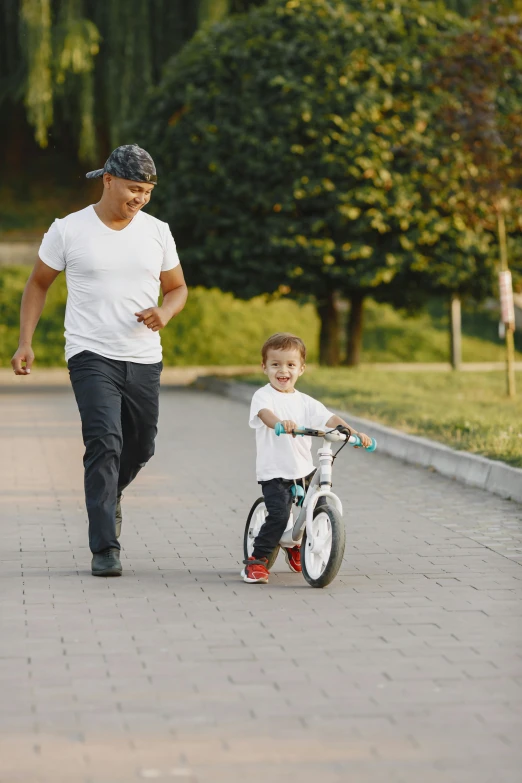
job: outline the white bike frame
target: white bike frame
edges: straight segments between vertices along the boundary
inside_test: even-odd
[[[308,540],[313,541],[312,524],[314,511],[319,499],[323,497],[328,498],[342,516],[342,504],[339,498],[332,490],[332,468],[334,456],[332,452],[331,443],[345,441],[348,437],[343,433],[335,430],[328,433],[318,432],[318,435],[323,437],[323,445],[318,449],[319,466],[312,478],[299,512],[295,521],[291,512],[287,526],[280,541],[282,547],[290,548],[300,543],[306,527]],[[349,443],[357,443],[357,438],[351,435],[348,439]]]

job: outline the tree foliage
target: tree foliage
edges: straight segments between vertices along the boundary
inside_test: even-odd
[[[140,124],[141,138],[162,165],[166,179],[155,195],[156,209],[170,222],[181,245],[189,279],[199,284],[214,285],[248,298],[264,291],[315,295],[320,303],[336,290],[348,295],[389,290],[404,270],[428,263],[438,245],[450,258],[459,247],[480,257],[480,240],[464,225],[442,213],[425,186],[426,170],[441,163],[431,155],[434,140],[430,124],[437,107],[436,96],[427,90],[429,63],[440,54],[446,39],[462,30],[464,22],[440,6],[415,1],[361,0],[345,3],[338,0],[274,0],[258,11],[199,32],[167,69],[163,80],[151,96]]]
[[[475,24],[456,39],[452,48],[444,53],[435,71],[438,87],[446,96],[438,117],[441,130],[455,142],[446,153],[453,151],[452,163],[461,163],[460,168],[465,174],[463,192],[454,198],[454,208],[460,211],[471,222],[495,231],[497,213],[507,203],[511,204],[512,230],[522,229],[522,77],[522,12],[515,12],[510,4],[496,3],[492,6],[485,6],[482,13],[476,17]]]
[[[470,25],[461,32],[433,63],[429,87],[436,96],[437,110],[433,117],[433,165],[426,165],[422,173],[423,185],[444,221],[460,228],[459,237],[450,247],[442,236],[431,257],[413,266],[424,286],[481,298],[491,294],[498,266],[497,221],[500,210],[507,216],[515,272],[522,272],[520,261],[522,238],[522,92],[522,16],[510,5],[508,13],[499,2],[492,6],[486,5]]]
[[[244,13],[257,6],[264,4],[267,0],[199,0],[198,5],[198,12],[200,23],[213,22],[221,20],[229,13]]]
[[[115,146],[123,141],[124,128],[140,103],[145,91],[159,80],[163,65],[189,40],[199,25],[221,20],[228,14],[244,13],[264,4],[265,0],[122,0],[3,0],[0,4],[0,101],[23,102],[37,142],[42,147],[47,146],[51,129],[55,136],[70,134],[76,140],[80,160],[95,160],[98,146]],[[468,15],[481,0],[446,0],[447,6]]]
[[[467,17],[473,16],[484,2],[484,0],[445,0],[445,4],[449,9]]]
[[[99,146],[116,146],[124,141],[124,128],[140,104],[145,91],[159,80],[163,65],[189,40],[199,25],[220,18],[223,14],[245,11],[260,0],[122,0],[3,0],[0,4],[0,102],[23,102],[37,142],[42,147],[48,146],[50,130],[56,135],[71,135],[76,139],[79,159],[95,161]]]

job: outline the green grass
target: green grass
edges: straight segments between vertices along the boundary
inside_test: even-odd
[[[449,318],[447,310],[441,301],[432,300],[424,311],[409,317],[387,305],[378,304],[370,300],[366,305],[365,312],[362,359],[365,363],[384,362],[449,362]],[[503,361],[505,357],[505,346],[498,336],[498,313],[482,308],[463,309],[462,322],[462,344],[463,362],[476,362]],[[517,347],[519,351],[518,360],[522,360],[522,344],[520,334],[516,334]]]
[[[428,437],[458,450],[463,450],[522,467],[522,373],[517,373],[518,397],[512,401],[506,397],[505,373],[499,372],[387,372],[376,370],[311,368],[305,372],[298,384],[298,389],[323,401],[326,405],[383,423],[407,432]],[[260,385],[266,383],[266,377],[260,374],[245,379]]]

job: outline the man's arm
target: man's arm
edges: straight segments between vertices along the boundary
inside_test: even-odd
[[[165,327],[169,321],[183,309],[187,300],[188,290],[180,264],[173,269],[160,274],[160,280],[163,297],[163,301],[161,305],[156,307],[148,308],[135,314],[139,323],[143,322],[147,328],[157,331]]]
[[[29,375],[34,359],[34,353],[32,349],[32,339],[46,300],[47,291],[60,272],[48,266],[38,258],[25,287],[22,298],[20,316],[20,331],[19,346],[12,359],[11,364],[16,375]],[[21,365],[25,363],[25,367]]]

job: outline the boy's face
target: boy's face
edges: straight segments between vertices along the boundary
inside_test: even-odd
[[[305,365],[302,361],[300,352],[296,349],[282,350],[269,349],[266,358],[266,362],[262,365],[264,373],[267,375],[271,385],[277,390],[281,392],[293,392],[295,384],[298,378],[304,371]]]

